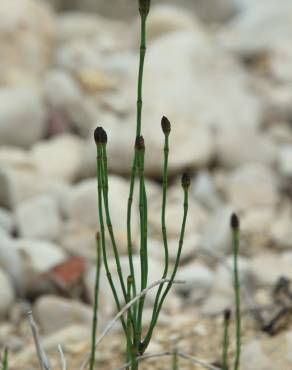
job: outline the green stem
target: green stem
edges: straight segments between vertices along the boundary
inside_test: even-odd
[[[148,275],[148,264],[147,241],[147,198],[145,189],[144,168],[144,150],[140,150],[142,151],[138,151],[138,164],[140,183],[139,200],[140,222],[140,233],[141,237],[140,244],[140,253],[141,275],[141,290],[145,289],[147,285]],[[139,301],[138,307],[137,330],[137,345],[141,340],[142,324],[142,320],[143,310],[145,299],[145,295]]]
[[[132,288],[133,286],[133,296],[136,296],[136,286],[135,273],[133,261],[133,247],[132,242],[131,227],[131,223],[132,205],[133,201],[134,187],[136,171],[136,152],[135,150],[135,154],[131,173],[130,188],[128,200],[127,215],[127,246],[129,263],[130,269],[130,273],[132,277],[133,281]],[[137,312],[137,304],[135,304],[133,308],[134,316],[134,318],[136,318]]]
[[[176,348],[173,352],[172,359],[172,370],[178,370],[178,358],[177,351]]]
[[[127,362],[129,362],[132,364],[133,364],[132,347],[132,339],[134,332],[132,329],[131,324],[131,317],[130,313],[131,307],[127,312],[127,329],[129,334],[127,338],[127,352],[126,350],[127,356]],[[129,302],[131,298],[131,290],[133,282],[133,278],[130,274],[127,279],[127,302]],[[129,366],[128,369],[129,370]]]
[[[2,369],[4,370],[8,370],[9,366],[8,368],[8,348],[6,347],[5,346],[4,353],[2,364]]]
[[[101,164],[102,178],[102,191],[103,195],[105,212],[106,216],[106,222],[110,236],[114,254],[114,256],[117,268],[117,271],[120,283],[125,302],[127,302],[127,292],[123,277],[119,254],[114,234],[111,219],[109,210],[108,191],[108,172],[107,163],[106,144],[102,144],[102,150],[101,148],[102,158]],[[129,312],[133,329],[135,329],[135,324],[131,309]]]
[[[236,350],[235,357],[234,370],[238,370],[240,365],[241,343],[241,324],[240,301],[240,283],[238,271],[238,255],[240,236],[239,228],[233,228],[232,231],[233,257],[234,255],[234,282],[235,298],[236,314],[235,312],[236,326]]]
[[[127,298],[127,293],[126,288],[123,277],[120,261],[119,254],[115,238],[112,225],[109,209],[108,194],[108,176],[107,161],[106,146],[104,143],[102,146],[102,189],[106,219],[106,222],[112,245],[115,259],[117,268],[118,275],[121,287],[124,296],[125,302]]]
[[[103,216],[102,193],[102,168],[101,170],[102,165],[101,160],[102,162],[102,148],[99,143],[97,146],[97,169],[98,191],[98,206],[99,218],[101,237],[101,244],[102,248],[103,260],[107,277],[111,288],[116,305],[118,311],[120,311],[121,307],[116,289],[109,269],[106,249],[105,236],[105,232]],[[121,317],[121,323],[126,336],[128,335],[125,321],[123,317]]]
[[[165,261],[165,265],[162,277],[162,279],[166,278],[168,271],[169,261],[168,242],[167,238],[166,219],[166,199],[168,183],[168,165],[169,143],[169,139],[168,141],[169,134],[165,134],[164,151],[164,160],[163,181],[163,185],[162,208],[161,218],[162,226],[162,232],[164,249]],[[151,320],[150,327],[153,326],[160,297],[164,284],[160,284],[155,299],[153,308],[153,312]]]
[[[222,361],[222,370],[228,370],[228,358],[229,338],[229,332],[230,314],[230,310],[225,310],[224,314],[223,331],[223,342]]]
[[[140,46],[140,53],[139,68],[138,77],[137,98],[137,120],[136,133],[136,137],[141,135],[141,131],[142,111],[142,106],[143,104],[142,97],[143,79],[144,65],[146,50],[146,22],[147,16],[145,15],[141,15],[141,19]]]
[[[94,370],[95,360],[95,355],[96,351],[95,347],[96,343],[97,321],[97,319],[99,292],[100,272],[101,266],[101,252],[100,237],[99,233],[97,233],[96,240],[96,252],[97,256],[96,261],[96,276],[95,283],[94,298],[93,313],[92,334],[91,352],[90,363],[90,370]]]
[[[157,309],[155,313],[154,314],[154,318],[151,322],[150,326],[143,342],[143,352],[145,351],[148,346],[152,336],[153,331],[155,327],[164,301],[168,293],[171,288],[179,265],[180,259],[183,243],[185,231],[186,222],[188,210],[188,188],[184,187],[184,202],[183,206],[184,210],[182,225],[180,235],[178,251],[173,271],[169,281],[160,301]]]

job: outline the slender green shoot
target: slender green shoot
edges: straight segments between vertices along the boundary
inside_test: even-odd
[[[188,198],[190,182],[190,178],[188,174],[182,174],[182,186],[184,193],[183,214],[183,218],[181,230],[180,234],[178,250],[176,259],[172,274],[171,273],[170,281],[167,285],[164,291],[156,311],[153,311],[154,318],[151,321],[150,326],[143,342],[142,347],[142,352],[143,354],[149,344],[160,313],[162,306],[167,295],[173,284],[173,281],[175,277],[180,261],[185,231],[188,209]]]
[[[223,343],[222,350],[223,348],[222,355],[222,370],[228,370],[228,359],[229,339],[229,327],[230,323],[231,311],[230,309],[226,309],[224,312],[223,332]]]
[[[9,369],[8,362],[8,349],[9,348],[5,347],[4,352],[4,354],[2,362],[2,368],[3,370],[7,370]]]
[[[162,279],[166,278],[168,272],[169,262],[168,241],[167,237],[166,218],[166,199],[168,184],[168,166],[169,144],[169,135],[171,131],[171,125],[169,120],[164,116],[162,117],[161,124],[162,130],[164,134],[165,139],[164,140],[164,153],[163,176],[163,185],[162,208],[161,217],[162,233],[164,249],[165,265],[162,277]],[[161,284],[158,289],[155,299],[153,309],[153,313],[150,325],[150,328],[154,324],[155,316],[159,302],[160,296],[163,288],[163,284]]]
[[[95,283],[94,298],[93,313],[92,334],[91,349],[90,366],[90,370],[94,370],[95,362],[95,356],[96,350],[95,351],[96,340],[97,324],[98,316],[97,318],[98,313],[99,293],[100,274],[101,266],[101,252],[100,235],[98,232],[96,235],[96,274]]]
[[[172,356],[172,370],[178,370],[178,353],[177,349],[174,349]]]
[[[238,269],[238,256],[240,237],[240,225],[239,220],[236,214],[232,214],[231,219],[232,241],[234,261],[234,280],[235,302],[235,310],[236,332],[236,349],[234,365],[234,370],[238,370],[240,365],[241,343],[241,324],[240,301],[240,283]]]
[[[94,133],[94,136],[97,148],[97,171],[98,193],[98,208],[100,228],[101,237],[101,241],[103,260],[108,281],[110,285],[117,309],[119,311],[121,310],[121,306],[115,285],[114,285],[110,270],[109,270],[107,253],[106,248],[105,235],[105,231],[103,215],[102,187],[102,140],[103,142],[102,136],[104,135],[104,131],[101,127],[97,127]],[[124,318],[121,317],[122,326],[126,336],[127,336],[127,329],[126,324]]]

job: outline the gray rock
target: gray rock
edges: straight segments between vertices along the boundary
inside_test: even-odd
[[[20,203],[16,209],[16,218],[19,231],[21,237],[30,238],[36,238],[50,240],[56,240],[61,232],[62,223],[57,204],[54,198],[50,196],[42,196],[33,198]]]
[[[175,290],[179,293],[191,298],[191,302],[197,302],[205,298],[210,290],[212,286],[214,279],[214,275],[212,271],[206,266],[198,262],[194,262],[180,268],[176,276],[176,279],[186,281],[186,283],[175,287]]]
[[[96,260],[96,247],[95,230],[92,228],[83,224],[73,221],[68,221],[64,226],[61,235],[59,239],[59,244],[70,254],[76,255],[94,261]]]
[[[248,163],[260,163],[269,166],[276,162],[277,154],[277,147],[268,136],[255,130],[241,129],[237,129],[233,129],[218,131],[217,135],[215,136],[217,157],[220,164],[228,168],[233,168]],[[249,148],[249,150],[245,149]]]
[[[7,231],[8,233],[12,233],[13,230],[15,226],[15,221],[13,216],[12,213],[5,209],[0,207],[0,227]]]
[[[46,128],[46,115],[44,105],[38,92],[31,88],[17,87],[6,88],[0,89],[0,144],[20,146],[23,147],[29,147],[43,136]],[[25,129],[23,126],[23,122],[25,122]]]
[[[220,255],[226,253],[231,247],[230,219],[230,217],[233,211],[231,207],[223,207],[225,208],[220,208],[214,212],[212,216],[209,218],[208,222],[203,230],[202,237],[200,241],[200,248],[204,251],[211,254]]]
[[[287,258],[284,253],[282,256],[274,253],[266,253],[261,253],[251,258],[250,263],[251,270],[256,282],[260,286],[273,286],[280,277],[284,277],[291,278],[292,276],[291,270],[292,260]]]
[[[287,206],[282,209],[282,210],[278,211],[277,216],[277,217],[273,222],[270,228],[269,233],[271,239],[278,248],[291,248],[292,246],[292,240],[291,242],[292,234],[292,225],[291,214],[292,212],[291,207]]]
[[[5,0],[0,3],[0,17],[1,29],[0,38],[1,60],[1,66],[0,79],[5,81],[5,79],[14,78],[22,74],[26,76],[30,75],[34,77],[45,70],[51,62],[53,51],[55,32],[55,23],[52,13],[45,3],[37,2],[30,0],[16,0],[12,2]],[[30,123],[26,122],[27,126]]]
[[[12,304],[15,298],[15,294],[14,289],[10,280],[7,274],[4,270],[0,269],[0,316],[4,316],[5,315],[10,311],[11,307]]]
[[[30,239],[18,239],[13,242],[12,246],[19,254],[21,258],[21,263],[23,267],[24,273],[27,278],[28,279],[36,274],[48,271],[50,269],[66,260],[66,255],[64,251],[57,245],[47,241],[42,240]]]
[[[278,165],[280,173],[284,176],[288,176],[288,177],[292,176],[292,149],[290,145],[286,145],[281,147],[278,152]]]
[[[241,366],[243,370],[254,370],[255,368],[259,370],[270,370],[274,369],[274,366],[272,361],[271,360],[262,348],[260,340],[256,339],[244,345],[242,349],[241,362]]]
[[[245,11],[241,12],[239,16],[232,22],[228,30],[224,35],[224,44],[231,48],[240,54],[246,56],[257,55],[260,53],[272,51],[274,46],[286,40],[287,42],[290,38],[291,40],[292,30],[290,19],[292,11],[292,6],[290,0],[284,0],[279,3],[272,0],[268,1],[247,2],[250,6],[246,7]],[[253,36],[257,34],[257,38]]]
[[[230,202],[236,209],[249,209],[253,207],[275,207],[279,200],[277,185],[277,181],[273,173],[269,168],[259,164],[246,164],[234,170],[230,175],[227,185],[227,195]]]
[[[74,325],[82,324],[90,327],[92,323],[92,308],[89,306],[79,302],[72,300],[63,298],[58,296],[48,295],[44,295],[38,299],[34,305],[33,310],[35,317],[40,325],[45,334],[49,334],[66,327],[71,326],[74,322]]]
[[[216,209],[221,205],[221,201],[216,189],[212,178],[208,171],[204,171],[199,172],[192,185],[192,189],[195,199],[199,201],[203,205],[209,209]]]
[[[7,235],[0,233],[0,268],[6,272],[14,286],[18,294],[22,294],[24,289],[25,282],[24,271],[21,259],[21,257],[16,249],[15,249],[13,240]]]
[[[44,93],[50,108],[54,111],[57,111],[73,128],[77,129],[80,134],[86,137],[91,133],[92,126],[96,120],[97,114],[96,107],[82,92],[76,81],[72,77],[70,74],[60,69],[50,71],[46,76],[44,83]]]
[[[62,182],[72,182],[76,179],[80,166],[83,144],[81,140],[77,137],[72,135],[65,134],[47,141],[40,142],[33,146],[31,153],[32,158],[39,173],[55,179]]]

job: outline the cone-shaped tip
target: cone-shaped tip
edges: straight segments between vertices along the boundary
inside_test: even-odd
[[[94,132],[94,139],[97,145],[98,144],[106,144],[107,142],[107,135],[105,130],[101,127],[97,127]]]
[[[132,275],[128,275],[127,280],[128,284],[133,284],[133,282],[134,280]]]
[[[171,126],[170,122],[167,117],[163,116],[161,120],[161,124],[162,130],[164,134],[169,134],[171,131]]]
[[[151,4],[151,0],[139,0],[139,11],[141,16],[147,16],[149,12]]]
[[[182,186],[184,189],[188,189],[190,185],[190,175],[187,173],[183,173],[181,178],[181,182]]]
[[[135,142],[135,149],[139,151],[144,151],[145,149],[145,144],[143,136],[137,136]]]
[[[98,230],[95,235],[95,237],[97,241],[100,240],[100,234]]]
[[[231,317],[231,310],[228,308],[227,307],[224,311],[224,320],[225,322],[229,322]]]
[[[230,223],[232,229],[235,230],[239,229],[240,225],[239,219],[237,215],[234,212],[231,216]]]

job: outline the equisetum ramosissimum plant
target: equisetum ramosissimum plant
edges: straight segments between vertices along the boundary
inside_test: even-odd
[[[94,135],[97,151],[98,208],[99,212],[100,234],[98,241],[101,245],[102,260],[118,312],[127,303],[140,292],[147,288],[148,279],[147,210],[147,195],[145,185],[144,169],[145,143],[142,134],[142,92],[144,61],[146,50],[146,21],[150,7],[150,0],[139,0],[139,7],[141,22],[141,34],[140,57],[138,81],[137,114],[136,134],[127,211],[127,224],[128,254],[130,275],[126,278],[122,272],[119,253],[111,220],[108,197],[107,137],[105,130],[101,127],[96,128]],[[145,298],[144,294],[127,312],[127,319],[121,316],[120,320],[126,339],[127,346],[126,350],[131,369],[134,370],[138,368],[137,357],[143,355],[149,344],[163,304],[166,297],[173,284],[179,263],[183,244],[188,208],[188,191],[190,183],[190,178],[188,174],[183,174],[181,182],[184,196],[183,205],[183,217],[176,261],[168,282],[163,282],[159,285],[153,308],[152,318],[146,334],[142,336],[143,311]],[[161,124],[164,137],[163,193],[162,200],[162,230],[165,258],[165,266],[161,279],[166,279],[169,268],[167,233],[165,218],[166,210],[166,199],[168,180],[168,160],[169,146],[168,142],[171,129],[171,125],[167,117],[162,117]],[[131,234],[131,223],[132,203],[136,177],[139,182],[139,207],[140,229],[140,244],[139,248],[140,258],[141,279],[137,282],[137,273],[134,269],[133,258],[133,246]],[[119,282],[124,300],[121,301],[109,269],[105,233],[106,226],[110,239],[116,265]]]
[[[188,196],[190,184],[190,177],[186,173],[182,175],[181,180],[183,199],[183,215],[177,253],[175,262],[170,273],[166,217],[166,206],[168,182],[168,171],[169,137],[171,133],[171,124],[164,115],[161,120],[161,126],[164,137],[164,153],[162,181],[161,229],[164,251],[164,267],[161,279],[148,286],[148,241],[147,196],[145,185],[144,166],[146,147],[142,133],[142,96],[144,61],[146,52],[146,21],[149,13],[151,0],[138,0],[141,22],[139,71],[138,75],[137,114],[136,131],[127,210],[127,248],[130,276],[124,276],[121,266],[119,251],[112,224],[109,206],[109,194],[107,152],[107,135],[103,127],[97,127],[94,132],[97,155],[97,182],[99,226],[99,231],[96,235],[96,276],[93,307],[93,314],[91,344],[91,352],[85,356],[81,366],[81,370],[85,369],[88,364],[90,370],[95,369],[96,348],[118,320],[120,320],[125,339],[126,353],[126,364],[117,370],[128,369],[137,370],[141,360],[171,356],[171,367],[175,370],[179,368],[178,359],[180,358],[210,370],[226,370],[231,369],[228,362],[230,310],[224,311],[224,318],[222,348],[222,363],[218,365],[211,365],[205,361],[193,357],[177,349],[156,354],[145,354],[153,335],[164,302],[174,283],[182,283],[175,280],[176,273],[179,266],[183,244],[188,210]],[[234,213],[231,218],[232,243],[234,260],[233,265],[234,290],[235,294],[235,320],[236,328],[235,333],[236,343],[233,370],[239,370],[240,363],[241,329],[240,304],[240,286],[238,270],[239,230],[239,219]],[[99,285],[101,266],[103,266],[115,303],[118,313],[97,338]],[[133,245],[131,228],[132,206],[136,179],[138,180],[140,235],[139,251],[140,257],[140,275],[134,270],[133,255]],[[28,312],[28,319],[32,332],[41,370],[51,370],[51,365],[46,355],[40,339],[37,326],[33,318],[32,312]],[[146,292],[158,286],[153,306],[151,321],[147,329],[142,332],[143,315]],[[122,292],[122,298],[120,297],[109,267],[108,258],[108,252],[109,246],[106,242],[106,231],[109,235],[110,242],[114,257],[118,279],[118,283]],[[8,352],[6,348],[1,359],[2,370],[8,370]],[[62,366],[62,370],[67,370],[66,360],[61,345],[58,346]]]

